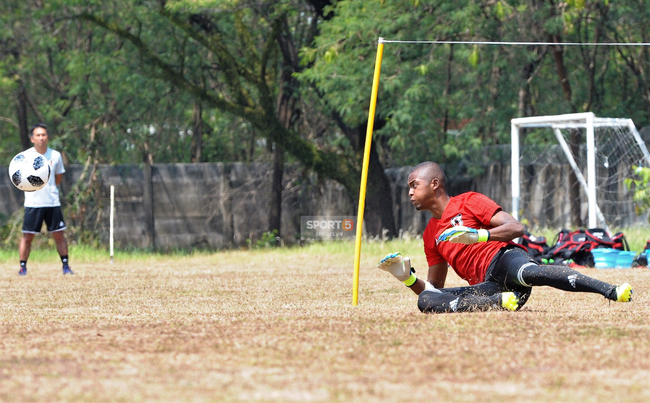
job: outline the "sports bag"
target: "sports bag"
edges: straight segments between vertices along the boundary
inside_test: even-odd
[[[642,251],[632,263],[632,267],[647,267],[648,265],[648,261],[646,253],[646,251],[650,250],[650,240],[647,240],[646,244],[643,251]]]
[[[536,236],[526,231],[524,235],[520,238],[520,243],[527,251],[530,256],[538,263],[542,263],[541,256],[548,252],[550,248],[545,237],[541,236]]]
[[[579,265],[594,267],[594,259],[591,251],[596,248],[608,248],[622,250],[629,250],[629,246],[623,233],[618,233],[612,237],[609,236],[608,232],[600,228],[593,228],[589,229],[580,229],[573,231],[563,229],[556,235],[554,245],[546,253],[541,256],[542,263],[555,264],[570,264],[572,261]]]

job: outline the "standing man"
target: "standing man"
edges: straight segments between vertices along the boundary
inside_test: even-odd
[[[20,268],[19,275],[23,276],[27,274],[27,261],[30,254],[32,242],[36,233],[40,233],[44,221],[47,226],[47,230],[51,233],[54,240],[63,265],[63,274],[74,274],[68,263],[68,247],[64,232],[66,228],[61,208],[58,186],[62,180],[65,170],[61,155],[58,151],[48,148],[49,137],[46,124],[38,123],[31,128],[29,135],[34,147],[27,151],[35,151],[43,155],[50,163],[51,173],[49,181],[43,188],[33,192],[25,192],[25,211],[22,231],[23,233],[19,246]]]
[[[632,287],[627,283],[617,286],[591,278],[565,266],[551,265],[540,267],[520,245],[514,243],[513,239],[524,235],[524,226],[488,197],[472,191],[452,197],[447,194],[445,176],[441,167],[435,162],[425,162],[416,166],[411,172],[408,179],[410,200],[416,209],[430,211],[433,216],[423,234],[424,248],[429,267],[427,281],[417,278],[411,269],[409,259],[397,254],[390,254],[379,263],[378,268],[388,271],[419,295],[418,306],[423,313],[435,313],[485,310],[495,308],[515,310],[524,305],[534,286],[548,286],[566,291],[596,293],[612,301],[627,302],[632,300]],[[463,279],[470,283],[468,287],[444,288],[449,266]]]

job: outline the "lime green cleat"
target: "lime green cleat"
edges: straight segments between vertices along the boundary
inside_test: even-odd
[[[633,291],[631,286],[627,283],[624,283],[616,287],[616,301],[621,302],[628,302],[632,301],[632,297]]]
[[[514,311],[518,309],[519,305],[519,299],[517,295],[513,292],[504,292],[500,295],[502,296],[501,302],[501,306],[506,309],[512,311]]]

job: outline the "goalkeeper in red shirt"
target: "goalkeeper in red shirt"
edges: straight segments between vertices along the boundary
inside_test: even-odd
[[[566,291],[598,293],[610,300],[624,302],[632,301],[632,287],[627,283],[617,286],[586,276],[566,266],[550,265],[541,267],[531,258],[523,247],[512,240],[524,235],[524,226],[489,198],[479,193],[469,192],[452,197],[447,194],[444,172],[438,164],[433,162],[425,162],[416,166],[411,172],[408,179],[410,200],[417,210],[429,210],[433,215],[423,234],[424,248],[429,267],[427,281],[417,278],[411,267],[409,259],[397,253],[389,254],[378,264],[379,268],[388,271],[419,295],[418,306],[423,313],[478,311],[493,309],[517,310],[524,305],[533,286],[549,286]],[[459,277],[467,281],[470,286],[450,288],[444,288],[448,267],[452,267]]]

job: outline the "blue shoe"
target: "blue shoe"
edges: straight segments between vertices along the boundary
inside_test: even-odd
[[[73,275],[74,273],[70,268],[70,267],[66,265],[66,266],[63,267],[63,274],[66,275]]]
[[[18,274],[21,276],[23,276],[27,275],[27,268],[21,266],[21,267]]]

